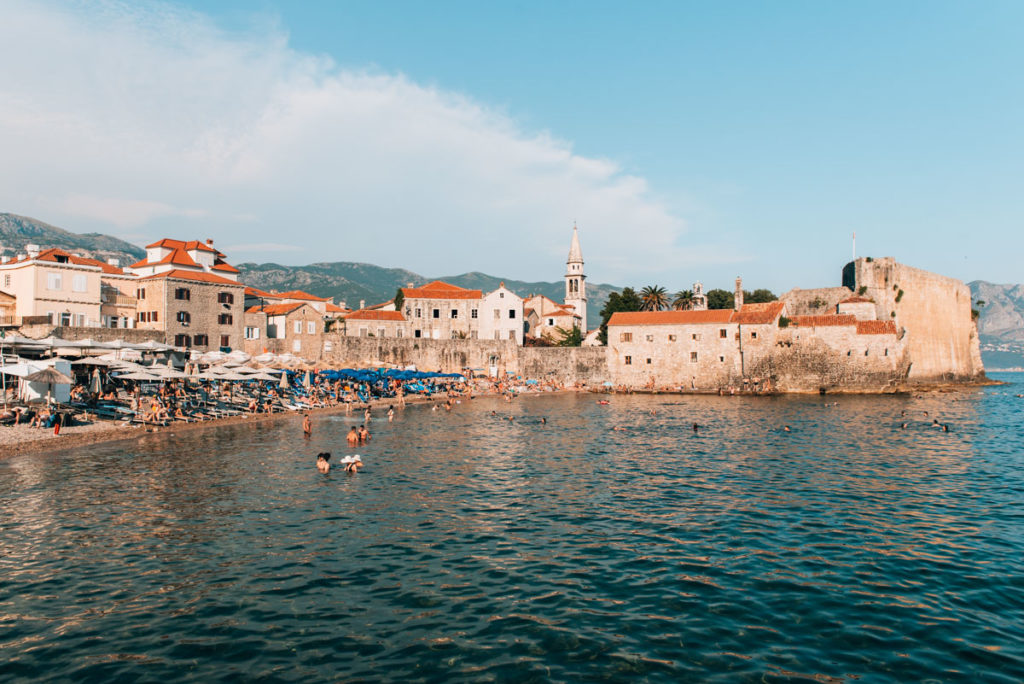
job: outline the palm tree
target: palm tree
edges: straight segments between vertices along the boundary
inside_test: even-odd
[[[677,310],[688,310],[692,308],[692,304],[693,294],[692,290],[680,290],[673,297],[672,306]]]
[[[641,299],[641,309],[647,311],[659,311],[668,308],[668,298],[666,288],[652,285],[644,287],[641,291],[640,295]]]

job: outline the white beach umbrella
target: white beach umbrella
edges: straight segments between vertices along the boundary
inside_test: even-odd
[[[277,358],[275,354],[268,352],[266,352],[255,357],[254,360],[260,363],[270,363],[274,362]]]
[[[311,386],[311,374],[307,369],[304,379],[303,384],[306,389],[309,389]]]
[[[144,381],[158,382],[164,379],[152,373],[141,371],[135,371],[129,373],[121,374],[116,377],[119,379],[124,379]]]
[[[90,391],[94,394],[99,394],[102,390],[102,385],[100,377],[100,372],[98,367],[94,369],[92,374],[90,386]]]
[[[280,379],[279,386],[283,389],[289,388],[288,376],[287,373],[282,373]]]

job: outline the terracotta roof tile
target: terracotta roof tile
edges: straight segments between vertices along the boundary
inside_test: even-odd
[[[140,280],[146,280],[164,278],[168,278],[227,285],[240,287],[244,287],[241,283],[219,276],[210,273],[189,271],[178,269],[174,269],[169,271],[163,272],[140,278]]]
[[[324,302],[328,301],[328,298],[321,298],[305,292],[297,290],[278,293],[272,293],[271,296],[282,299],[298,299],[302,300]]]
[[[261,307],[258,305],[253,306],[246,310],[246,313],[263,313],[269,316],[286,315],[291,312],[306,305],[300,302],[295,302],[291,303],[282,303],[265,305]]]
[[[245,295],[269,299],[276,299],[280,297],[266,292],[250,286],[245,286]]]
[[[350,310],[331,303],[326,303],[326,313],[337,313],[341,314],[349,312]]]
[[[216,252],[216,250],[202,241],[195,240],[189,241],[183,241],[166,238],[146,246],[149,248],[162,247],[172,249],[197,250],[211,252]]]
[[[732,320],[733,323],[748,325],[769,324],[773,323],[782,315],[785,305],[783,302],[775,301],[775,302],[744,304],[739,311],[734,313]]]
[[[734,312],[730,309],[720,310],[686,311],[628,312],[615,312],[610,319],[607,325],[680,325],[729,323]]]
[[[471,290],[463,288],[441,281],[434,281],[417,288],[401,288],[404,298],[427,299],[482,299],[482,294],[481,290]]]
[[[897,335],[897,330],[896,325],[894,321],[865,320],[857,321],[857,334],[865,335],[866,334],[888,334]]]
[[[67,252],[59,248],[50,248],[39,253],[35,260],[58,263],[58,257],[64,257],[67,263],[75,265],[90,266],[99,268],[105,273],[113,275],[123,275],[124,271],[120,268],[111,265],[105,262],[90,258],[77,256]],[[27,257],[24,261],[30,261]]]
[[[223,262],[215,264],[211,267],[212,270],[216,270],[235,273],[240,273],[239,269],[234,267],[229,264]]]
[[[370,310],[364,309],[355,311],[345,316],[345,320],[363,320],[386,321],[405,321],[404,317],[402,313],[398,311],[390,311]]]
[[[832,314],[828,315],[800,315],[792,317],[792,323],[797,326],[812,327],[841,326],[851,326],[856,325],[857,321],[856,317],[850,314]]]

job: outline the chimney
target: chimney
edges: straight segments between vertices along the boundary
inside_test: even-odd
[[[743,305],[743,297],[742,280],[738,275],[735,282],[734,305],[734,310],[739,311]]]
[[[115,267],[119,267],[119,259],[117,258],[108,258],[107,260],[107,264],[112,266]]]
[[[408,282],[407,285],[408,288],[414,288],[414,284],[412,282]]]
[[[27,255],[23,253],[19,253],[17,256],[18,261],[19,260],[22,260],[26,258]]]
[[[6,255],[4,256],[0,256],[0,264],[5,264],[11,261],[11,257]]]
[[[205,242],[206,242],[207,245],[212,247],[213,243],[214,243],[213,239],[207,238]]]
[[[359,309],[362,310],[365,308],[365,300],[360,300],[359,305]]]
[[[338,302],[337,306],[342,309],[347,309],[347,305],[345,300],[342,300]]]
[[[26,244],[25,249],[29,257],[34,259],[39,255],[40,249],[39,245],[35,244]]]

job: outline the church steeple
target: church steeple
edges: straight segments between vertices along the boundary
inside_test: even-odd
[[[566,283],[565,305],[572,307],[581,318],[580,324],[583,331],[587,329],[587,320],[585,282],[584,265],[577,227],[574,222],[571,244],[567,261],[567,269],[565,277]]]

